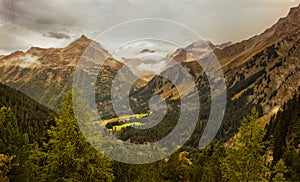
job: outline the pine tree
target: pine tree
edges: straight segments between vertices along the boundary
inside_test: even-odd
[[[8,174],[8,178],[14,181],[29,181],[29,173],[27,169],[27,160],[29,153],[28,137],[20,132],[17,120],[14,114],[11,109],[3,106],[0,110],[0,153],[9,156],[16,156],[12,159],[12,163],[16,163],[15,164]]]
[[[252,114],[244,119],[239,129],[239,132],[236,136],[233,146],[226,148],[226,156],[223,160],[221,165],[222,171],[222,175],[225,180],[236,181],[262,181],[267,179],[269,173],[268,169],[265,164],[264,152],[265,146],[263,139],[265,132],[260,120],[258,119],[258,115],[257,111],[253,108]]]
[[[284,176],[284,175],[287,171],[287,168],[286,167],[283,159],[280,159],[276,164],[274,167],[274,169],[273,173],[275,174],[274,178],[272,178],[272,181],[277,182],[281,181],[285,181],[287,179]]]
[[[71,91],[67,95],[66,99],[62,104],[62,110],[58,111],[58,115],[55,119],[56,123],[56,127],[52,127],[49,132],[50,139],[48,143],[44,144],[42,148],[36,148],[32,152],[30,159],[36,165],[32,165],[32,169],[35,174],[38,181],[51,181],[55,180],[60,181],[113,181],[113,176],[112,169],[110,160],[106,158],[103,154],[95,150],[85,139],[79,128],[73,112],[72,97]]]
[[[9,181],[8,174],[8,173],[12,168],[12,167],[17,165],[18,164],[13,164],[12,161],[14,157],[15,159],[15,156],[12,156],[10,157],[3,154],[0,154],[0,181],[4,182]]]

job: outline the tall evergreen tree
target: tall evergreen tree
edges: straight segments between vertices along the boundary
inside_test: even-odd
[[[27,164],[27,160],[29,153],[28,139],[27,135],[21,133],[18,124],[17,120],[14,114],[11,109],[3,106],[0,110],[0,153],[9,156],[16,156],[11,161],[16,164],[8,173],[8,177],[13,181],[29,181],[29,175],[26,164]]]
[[[287,171],[287,168],[286,167],[283,159],[280,159],[276,164],[274,167],[274,171],[273,172],[275,176],[272,179],[272,181],[277,182],[281,181],[285,181],[287,179],[284,176]]]
[[[226,152],[226,156],[222,162],[222,166],[221,164],[223,178],[227,181],[260,181],[267,180],[269,173],[269,171],[265,164],[265,159],[264,155],[265,143],[263,142],[263,138],[265,134],[264,127],[263,127],[260,119],[258,119],[258,115],[257,111],[253,108],[252,114],[248,116],[243,120],[238,133],[235,138],[233,146],[227,147]]]
[[[18,164],[13,164],[12,161],[15,156],[12,156],[10,157],[3,154],[0,154],[0,181],[4,182],[9,181],[8,175],[9,171],[13,168],[12,167],[17,165]]]
[[[55,119],[56,123],[56,127],[52,127],[49,131],[50,141],[46,144],[44,144],[42,148],[33,150],[30,160],[35,164],[32,168],[36,176],[37,181],[113,181],[113,176],[111,162],[109,159],[105,158],[103,154],[95,150],[85,139],[79,128],[73,111],[72,98],[71,91],[67,95],[66,99],[62,104],[62,110],[58,111],[58,115]]]

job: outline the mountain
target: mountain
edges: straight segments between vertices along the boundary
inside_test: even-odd
[[[82,37],[65,48],[56,48],[44,49],[33,47],[26,52],[22,52],[18,51],[2,58],[0,61],[0,81],[22,92],[38,101],[42,104],[50,108],[54,109],[58,107],[58,104],[62,99],[67,90],[71,88],[72,79],[71,78],[81,54],[89,44],[92,41],[83,36]]]
[[[227,42],[219,45],[214,45],[212,42],[208,41],[197,41],[199,42],[194,42],[186,47],[184,48],[178,49],[172,54],[169,57],[180,63],[181,62],[186,62],[193,61],[194,57],[197,57],[198,59],[206,56],[216,49],[222,49],[231,45],[233,44],[231,42]]]
[[[127,99],[127,95],[123,95],[124,90],[123,89],[124,85],[131,81],[137,80],[137,78],[134,74],[129,67],[126,66],[122,63],[110,57],[101,67],[99,71],[97,71],[97,78],[95,84],[95,98],[97,105],[98,111],[100,115],[103,119],[109,119],[118,117],[114,111],[114,108],[112,104],[112,97],[111,99],[113,84],[118,83],[120,84],[114,85],[114,88],[119,91],[113,96],[116,98],[120,98],[120,102],[124,101],[124,99]],[[139,86],[135,82],[131,89],[136,90]],[[116,80],[116,76],[119,76],[120,80]]]
[[[67,91],[72,89],[73,80],[76,69],[77,71],[77,75],[80,75],[81,79],[86,79],[81,81],[80,85],[77,85],[80,89],[85,88],[95,89],[96,93],[96,101],[101,108],[100,112],[104,118],[115,117],[111,103],[110,94],[110,89],[112,86],[114,78],[120,69],[124,67],[126,71],[121,75],[121,79],[124,78],[132,80],[137,80],[136,76],[122,63],[116,60],[99,44],[89,39],[83,35],[77,40],[73,42],[65,48],[53,48],[45,49],[34,47],[25,52],[18,51],[7,56],[3,56],[0,60],[0,82],[1,82],[15,89],[19,90],[43,105],[54,110],[59,109],[62,101],[65,97]],[[140,79],[139,79],[135,85],[145,85],[145,81]],[[96,83],[96,88],[93,87],[92,81]],[[88,79],[92,83],[85,83]],[[82,96],[86,98],[88,96],[84,95]],[[95,101],[89,101],[90,104]]]
[[[287,17],[281,19],[274,25],[261,34],[244,41],[235,44],[227,43],[217,46],[210,42],[195,42],[183,49],[176,50],[173,54],[169,54],[166,58],[172,58],[184,67],[190,74],[195,81],[199,91],[201,103],[205,108],[200,118],[205,120],[209,112],[210,100],[210,88],[205,74],[193,56],[205,60],[210,58],[213,53],[218,57],[224,72],[227,86],[228,103],[222,127],[219,131],[219,137],[228,138],[236,131],[243,116],[247,114],[251,107],[257,107],[261,116],[276,112],[297,90],[300,85],[299,77],[300,37],[300,6],[291,9]],[[96,100],[101,109],[102,114],[107,118],[115,116],[110,98],[110,89],[117,73],[125,65],[114,58],[98,44],[83,36],[65,48],[57,48],[43,49],[33,47],[26,52],[18,51],[7,56],[0,56],[0,82],[4,83],[19,90],[43,104],[53,109],[58,108],[61,101],[64,97],[67,90],[71,89],[74,72],[79,60],[88,46],[94,42],[94,51],[82,59],[82,74],[89,76],[97,74],[96,93]],[[130,94],[133,104],[139,112],[147,112],[148,99],[155,95],[160,95],[170,101],[176,102],[180,100],[180,96],[177,90],[170,81],[160,76],[151,76],[137,81]],[[168,73],[183,91],[183,95],[187,96],[191,88],[187,83],[185,78],[178,74],[179,68],[171,64],[161,73]],[[101,71],[96,70],[99,64],[92,60],[103,54],[107,59]],[[133,80],[137,77],[127,68],[128,74],[122,76]],[[156,53],[151,49],[144,49],[139,52],[145,54]],[[140,104],[147,107],[136,107]]]
[[[293,35],[299,31],[300,25],[300,21],[299,17],[300,15],[299,6],[291,9],[287,16],[283,18],[279,19],[279,21],[261,34],[253,37],[247,40],[242,41],[242,42],[228,46],[223,49],[216,49],[215,52],[224,67],[238,66],[249,60],[256,53],[260,52],[264,49],[289,36]]]
[[[286,18],[282,18],[273,26],[260,35],[252,37],[248,40],[243,41],[239,43],[223,47],[223,48],[214,46],[209,44],[212,47],[222,66],[226,78],[229,97],[233,100],[236,99],[248,90],[253,90],[252,97],[249,98],[251,102],[256,104],[260,103],[265,107],[264,112],[267,113],[276,106],[281,106],[287,99],[291,97],[300,84],[299,79],[299,65],[300,17],[300,6],[292,8],[287,17]],[[182,63],[182,65],[191,69],[190,74],[195,75],[200,71],[197,67],[197,63],[193,62],[192,58],[187,55],[188,50],[199,48],[201,53],[202,48],[200,44],[193,43],[185,49],[179,50],[175,54],[174,59]],[[194,79],[198,80],[199,75]],[[160,90],[159,87],[154,89]]]
[[[300,53],[299,49],[300,37],[300,6],[291,9],[287,17],[281,19],[274,25],[261,34],[250,39],[224,48],[225,49],[216,49],[215,52],[219,59],[222,65],[228,82],[229,94],[234,99],[247,90],[253,89],[253,93],[249,100],[251,102],[262,105],[264,109],[264,113],[269,113],[272,109],[282,106],[284,102],[288,100],[297,90],[298,86],[300,85],[299,76],[299,57]]]
[[[300,59],[300,6],[291,9],[287,17],[281,19],[274,25],[261,34],[239,43],[234,44],[221,47],[214,46],[208,43],[219,60],[223,69],[227,87],[227,94],[228,98],[226,111],[222,126],[219,132],[218,136],[223,139],[229,138],[236,132],[241,120],[243,116],[250,112],[252,106],[258,109],[260,116],[267,116],[278,111],[279,108],[297,92],[300,85]],[[194,43],[184,49],[179,49],[173,54],[173,58],[183,66],[193,77],[199,89],[201,104],[208,105],[209,99],[209,86],[206,77],[198,63],[189,55],[190,50],[194,51],[193,56],[198,55],[198,59],[208,59],[212,52],[203,50],[203,44]],[[179,97],[177,90],[171,82],[159,76],[155,76],[148,84],[134,93],[141,100],[147,100],[153,95],[160,95],[170,100],[177,100]],[[181,75],[179,75],[176,67],[171,67],[163,73],[171,73],[177,84],[182,88],[186,88],[186,93],[188,93],[189,89]]]
[[[109,53],[98,44],[93,44],[93,53],[86,58],[81,58],[86,48],[94,42],[83,35],[77,40],[73,42],[65,48],[53,48],[45,49],[34,47],[25,52],[18,51],[7,56],[3,56],[0,60],[0,82],[8,85],[15,89],[19,90],[40,103],[52,109],[57,109],[65,96],[66,92],[72,88],[73,76],[80,58],[81,60],[81,66],[92,69],[93,67],[97,67],[97,63],[94,62],[98,55],[109,57]],[[113,68],[115,65],[111,62],[107,69]],[[91,70],[84,69],[87,76]]]

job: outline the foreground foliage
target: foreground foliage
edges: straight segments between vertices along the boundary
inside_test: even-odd
[[[97,151],[86,141],[79,128],[73,112],[72,97],[70,92],[62,105],[62,110],[59,111],[57,117],[55,117],[56,125],[51,128],[48,132],[50,140],[40,148],[35,148],[32,152],[30,159],[34,165],[34,171],[37,181],[51,181],[55,180],[60,181],[113,181],[113,175],[111,165],[111,161],[105,158],[103,154]]]

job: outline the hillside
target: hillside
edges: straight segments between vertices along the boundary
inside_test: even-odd
[[[287,17],[281,19],[273,26],[260,35],[233,45],[229,45],[224,48],[215,48],[214,52],[219,59],[224,71],[227,87],[227,95],[228,99],[223,126],[219,131],[219,137],[223,139],[228,139],[236,132],[240,124],[242,117],[249,113],[252,107],[257,107],[260,116],[275,112],[298,91],[297,90],[300,85],[300,59],[300,28],[299,24],[300,20],[300,6],[291,9]],[[175,100],[179,98],[177,90],[169,81],[157,75],[144,87],[133,93],[141,100],[147,100],[152,95],[158,94],[170,100]],[[197,62],[191,60],[190,56],[186,55],[188,51],[181,50],[177,55],[181,55],[179,61],[194,78],[197,82],[201,99],[201,103],[205,106],[209,105],[209,90],[210,88],[205,75]],[[179,83],[179,87],[184,88],[189,87],[178,73],[175,67],[171,67],[165,73],[171,73],[176,83]],[[209,55],[200,59],[208,59]],[[190,47],[196,47],[193,43]],[[204,114],[208,111],[204,109]]]
[[[60,103],[64,99],[66,92],[72,88],[72,83],[75,70],[78,63],[84,51],[93,41],[83,36],[64,48],[55,48],[43,49],[35,47],[30,48],[27,52],[18,51],[7,56],[2,57],[0,60],[0,82],[8,85],[15,89],[19,90],[40,103],[54,110],[60,107]],[[101,55],[108,56],[109,54],[97,44],[96,45],[93,56]],[[85,66],[91,69],[97,65],[89,60],[85,60],[81,62]],[[90,70],[84,73],[88,75]]]
[[[295,94],[294,97],[284,104],[284,105],[276,115],[272,117],[270,122],[267,128],[266,140],[269,140],[273,155],[273,166],[281,159],[283,159],[286,165],[289,166],[289,172],[285,175],[292,181],[296,181],[300,179],[300,173],[299,169],[300,159],[300,151],[299,153],[300,145],[300,111],[299,107],[300,101],[300,95]]]
[[[43,136],[45,135],[46,129],[50,124],[51,118],[50,116],[54,116],[55,114],[54,112],[42,105],[20,92],[0,83],[0,108],[4,106],[6,107],[10,107],[15,114],[17,119],[19,128],[20,128],[22,133],[27,133],[29,137],[30,142],[43,142]]]
[[[18,90],[19,90],[40,103],[52,109],[58,108],[60,103],[64,97],[66,92],[71,88],[72,80],[72,74],[82,53],[91,41],[83,36],[82,37],[65,48],[54,48],[44,49],[33,47],[26,52],[22,52],[18,51],[8,56],[3,57],[0,61],[0,82],[4,83]]]

